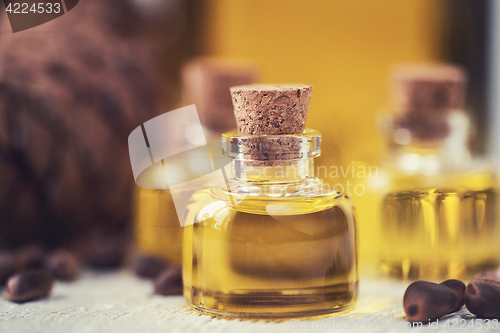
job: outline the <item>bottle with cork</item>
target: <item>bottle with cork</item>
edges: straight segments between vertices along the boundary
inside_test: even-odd
[[[362,205],[360,226],[362,247],[368,248],[378,241],[365,236],[367,230],[375,225],[379,230],[373,234],[381,237],[377,246],[373,246],[373,251],[379,251],[379,269],[383,274],[404,279],[416,279],[441,280],[447,278],[467,278],[481,270],[497,268],[500,262],[500,199],[497,179],[490,166],[478,159],[473,158],[468,146],[471,132],[470,120],[463,108],[467,76],[462,68],[448,64],[428,64],[396,67],[393,73],[395,112],[383,125],[390,151],[381,164],[378,179],[372,179],[368,196],[376,194],[379,199],[373,201],[370,207]],[[366,215],[371,210],[371,219]]]
[[[220,141],[221,134],[235,127],[231,97],[229,91],[230,86],[254,83],[258,75],[258,68],[252,61],[199,57],[192,59],[184,64],[181,73],[183,105],[195,104],[199,115],[203,131],[187,128],[185,135],[189,140],[196,139],[197,135],[204,135],[207,141]],[[139,252],[144,254],[158,256],[173,265],[182,265],[182,228],[178,218],[170,190],[159,190],[145,189],[137,187],[134,196],[134,228],[135,242]],[[203,176],[196,164],[196,158],[186,158],[182,157],[182,162],[177,159],[165,160],[165,167],[168,177],[178,177],[179,181]],[[157,178],[154,174],[144,175],[152,180]]]
[[[223,133],[222,144],[224,155],[231,158],[226,181],[200,190],[192,196],[188,209],[184,231],[183,268],[184,294],[191,306],[200,311],[225,316],[259,318],[284,318],[314,316],[342,311],[352,307],[358,296],[358,277],[355,221],[350,200],[315,177],[313,159],[320,154],[321,136],[316,130],[304,129],[312,87],[303,85],[246,85],[231,88],[238,131]]]

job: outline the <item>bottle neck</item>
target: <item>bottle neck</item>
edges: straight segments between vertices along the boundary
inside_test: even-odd
[[[253,182],[275,182],[279,183],[300,181],[310,179],[314,177],[313,159],[320,155],[321,137],[317,131],[305,129],[303,133],[292,135],[264,135],[252,136],[242,135],[238,133],[225,133],[222,137],[222,151],[225,156],[232,159],[231,178],[235,180],[241,180]]]
[[[282,184],[299,182],[314,178],[314,163],[313,158],[304,158],[304,159],[293,161],[285,161],[263,162],[248,161],[236,159],[232,161],[231,178],[235,180],[241,180],[256,183],[278,183]]]
[[[321,137],[317,131],[306,129],[303,133],[290,135],[267,135],[249,136],[238,133],[225,133],[222,138],[222,151],[225,156],[232,159],[227,188],[233,194],[254,197],[287,197],[318,196],[332,198],[339,198],[340,194],[324,185],[320,180],[314,177],[314,158],[320,155]]]
[[[427,128],[424,123],[402,121],[396,117],[391,121],[390,126],[386,126],[386,137],[388,141],[390,154],[399,159],[400,167],[413,170],[423,168],[425,169],[439,167],[440,170],[443,166],[451,167],[455,165],[462,165],[470,161],[471,155],[469,144],[471,129],[471,124],[468,116],[462,111],[450,111],[443,119],[437,122],[429,123]]]

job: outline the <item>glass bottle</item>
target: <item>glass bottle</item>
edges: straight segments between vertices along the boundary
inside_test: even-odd
[[[171,193],[168,189],[163,190],[157,189],[148,189],[137,187],[134,192],[133,226],[136,246],[141,253],[156,256],[163,259],[172,265],[180,266],[182,262],[182,229],[177,216]]]
[[[380,244],[373,250],[379,252],[379,269],[383,274],[404,279],[426,279],[439,281],[446,278],[461,278],[468,277],[484,269],[497,268],[500,262],[500,200],[497,178],[488,164],[472,157],[468,146],[471,129],[469,116],[462,110],[466,79],[465,74],[460,68],[448,65],[402,67],[395,75],[395,92],[397,111],[382,122],[389,146],[388,153],[380,165],[378,177],[370,179],[368,196],[372,198],[360,202],[370,203],[371,207],[360,205],[366,209],[371,208],[376,217],[369,220],[364,211],[361,229],[368,223],[377,224],[380,240],[364,239],[368,242]]]
[[[313,130],[299,130],[297,134],[275,134],[253,135],[241,134],[241,131],[223,134],[223,154],[233,160],[228,167],[229,176],[227,180],[200,190],[193,195],[188,209],[184,233],[183,266],[184,294],[189,304],[198,310],[214,314],[239,317],[282,318],[322,315],[349,309],[357,299],[358,289],[358,280],[355,224],[351,202],[346,196],[331,189],[315,176],[313,158],[320,155],[320,134]],[[277,92],[271,87],[265,87],[270,96]]]

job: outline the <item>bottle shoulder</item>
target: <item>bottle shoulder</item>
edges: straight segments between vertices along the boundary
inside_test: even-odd
[[[468,159],[460,163],[449,163],[421,155],[417,157],[413,156],[407,157],[400,155],[389,157],[380,160],[376,176],[369,179],[369,185],[372,190],[394,191],[410,189],[454,189],[462,191],[478,191],[488,189],[497,189],[499,186],[497,176],[493,169],[492,165],[481,159]]]
[[[288,195],[284,192],[272,192],[269,188],[260,192],[255,190],[248,192],[238,191],[237,187],[229,187],[224,184],[219,183],[199,190],[192,195],[188,209],[193,214],[199,215],[203,211],[212,215],[216,214],[220,210],[229,209],[240,212],[263,215],[299,215],[313,213],[325,210],[340,204],[349,206],[351,204],[350,200],[344,195],[333,190],[322,188],[322,191],[314,192],[310,192],[306,195]]]

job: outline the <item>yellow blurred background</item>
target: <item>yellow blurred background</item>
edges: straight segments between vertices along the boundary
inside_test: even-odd
[[[288,0],[204,0],[200,32],[201,52],[207,55],[226,58],[252,59],[260,65],[262,83],[302,83],[314,86],[307,127],[319,129],[323,136],[323,156],[316,162],[323,165],[350,165],[353,160],[370,160],[381,151],[383,144],[376,133],[375,114],[389,104],[387,84],[387,74],[391,65],[400,62],[417,62],[439,60],[441,53],[441,43],[443,35],[443,2],[431,0],[382,0],[376,1],[354,0],[320,0],[310,1]]]

